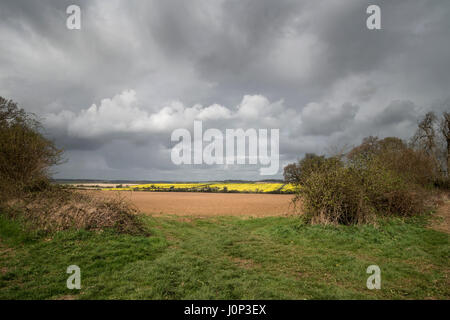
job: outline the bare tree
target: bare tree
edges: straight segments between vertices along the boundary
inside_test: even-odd
[[[418,148],[423,149],[430,157],[435,157],[436,145],[436,134],[434,126],[437,119],[434,112],[428,112],[424,117],[418,124],[418,128],[415,134],[412,139],[413,145]]]

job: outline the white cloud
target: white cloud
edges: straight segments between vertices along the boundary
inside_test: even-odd
[[[214,104],[201,110],[197,116],[197,119],[202,120],[211,120],[228,119],[232,118],[232,111],[225,107],[218,104]]]
[[[172,101],[153,113],[146,110],[138,98],[135,90],[126,90],[110,98],[102,99],[99,105],[93,104],[88,108],[76,113],[65,110],[58,113],[50,113],[45,116],[45,124],[49,129],[64,130],[68,136],[82,138],[97,138],[112,134],[161,133],[166,133],[178,128],[191,128],[194,120],[211,121],[226,127],[232,128],[238,125],[244,125],[257,128],[267,128],[265,121],[270,117],[275,123],[279,123],[283,118],[285,113],[289,111],[281,102],[271,103],[266,97],[259,95],[245,95],[238,106],[231,108],[216,104],[205,107],[199,104],[187,108],[181,101]]]
[[[145,156],[146,160],[142,163],[136,160],[138,156],[127,153],[134,160],[130,162],[136,167],[143,168],[148,164],[152,171],[164,167],[169,163],[170,135],[173,130],[179,128],[192,129],[194,120],[203,120],[203,128],[217,128],[221,130],[228,128],[258,129],[267,128],[280,128],[280,152],[283,162],[295,161],[298,157],[307,152],[323,153],[332,145],[340,146],[359,143],[363,137],[370,135],[388,136],[393,135],[403,137],[405,132],[413,133],[418,108],[408,101],[395,101],[378,112],[363,118],[359,117],[362,110],[359,106],[349,103],[336,104],[326,101],[310,102],[300,110],[290,108],[282,101],[272,102],[264,95],[245,95],[235,107],[228,107],[216,103],[206,106],[198,104],[188,107],[180,101],[173,101],[165,104],[155,111],[148,111],[135,90],[126,90],[110,98],[102,99],[98,105],[94,104],[76,113],[67,110],[46,115],[45,125],[53,135],[65,143],[64,147],[70,151],[72,143],[74,149],[92,148],[105,154],[107,150],[114,150],[117,145],[122,150],[138,150],[142,153],[148,152],[152,156]],[[125,167],[118,164],[123,157],[110,152],[106,163],[114,167]]]

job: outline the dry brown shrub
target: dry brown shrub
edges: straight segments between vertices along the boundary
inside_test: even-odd
[[[319,170],[312,171],[306,176],[298,194],[294,201],[297,202],[302,199],[302,206],[307,217],[312,224],[342,224],[349,225],[354,224],[369,223],[374,221],[374,211],[369,202],[361,185],[361,181],[354,171],[343,166],[339,159],[335,158],[329,158],[324,161]]]
[[[421,186],[412,182],[396,171],[386,167],[385,163],[373,159],[367,162],[363,169],[359,168],[357,170],[361,180],[361,185],[371,204],[378,213],[388,216],[396,215],[397,216],[410,216],[424,212],[424,204],[427,197],[425,189]]]
[[[69,229],[101,230],[110,229],[120,233],[148,235],[148,233],[140,221],[137,215],[138,211],[132,204],[122,197],[118,196],[114,197],[102,198],[90,194],[54,187],[49,190],[31,193],[21,199],[16,199],[8,201],[4,210],[12,218],[20,218],[30,227],[47,232],[51,232]]]
[[[387,138],[380,140],[375,137],[365,138],[361,145],[353,149],[349,154],[329,158],[321,157],[306,157],[297,164],[290,165],[285,172],[285,177],[289,178],[294,177],[289,182],[299,185],[298,193],[294,200],[294,204],[303,199],[303,209],[311,223],[334,224],[355,224],[373,222],[375,216],[396,216],[405,217],[424,213],[427,199],[437,171],[432,159],[424,153],[410,148],[401,140],[397,138]]]

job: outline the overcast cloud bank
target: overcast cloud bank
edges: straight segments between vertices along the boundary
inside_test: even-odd
[[[309,152],[324,153],[330,145],[355,144],[368,135],[409,137],[413,134],[417,119],[428,110],[440,112],[448,108],[450,81],[450,2],[442,0],[394,1],[376,1],[382,12],[382,30],[367,30],[365,23],[368,1],[288,1],[235,0],[149,1],[77,1],[82,11],[82,30],[67,30],[65,9],[72,1],[4,1],[0,5],[0,95],[13,99],[26,109],[42,117],[49,136],[67,151],[68,162],[57,169],[59,178],[88,178],[178,180],[259,179],[258,168],[250,166],[174,166],[170,160],[170,133],[177,128],[192,128],[193,120],[202,120],[205,128],[280,128],[281,166]]]

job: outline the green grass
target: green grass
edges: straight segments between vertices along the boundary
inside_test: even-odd
[[[449,299],[449,235],[425,227],[426,219],[386,220],[377,227],[369,226],[309,226],[296,217],[279,217],[247,219],[228,217],[202,219],[164,216],[142,218],[153,235],[149,237],[120,235],[109,232],[66,231],[48,235],[24,232],[20,223],[0,218],[0,299],[56,299],[60,298],[93,299],[429,299]],[[373,264],[381,266],[382,290],[367,290],[366,285],[366,268]],[[66,289],[66,268],[73,263],[81,268],[81,290]]]

